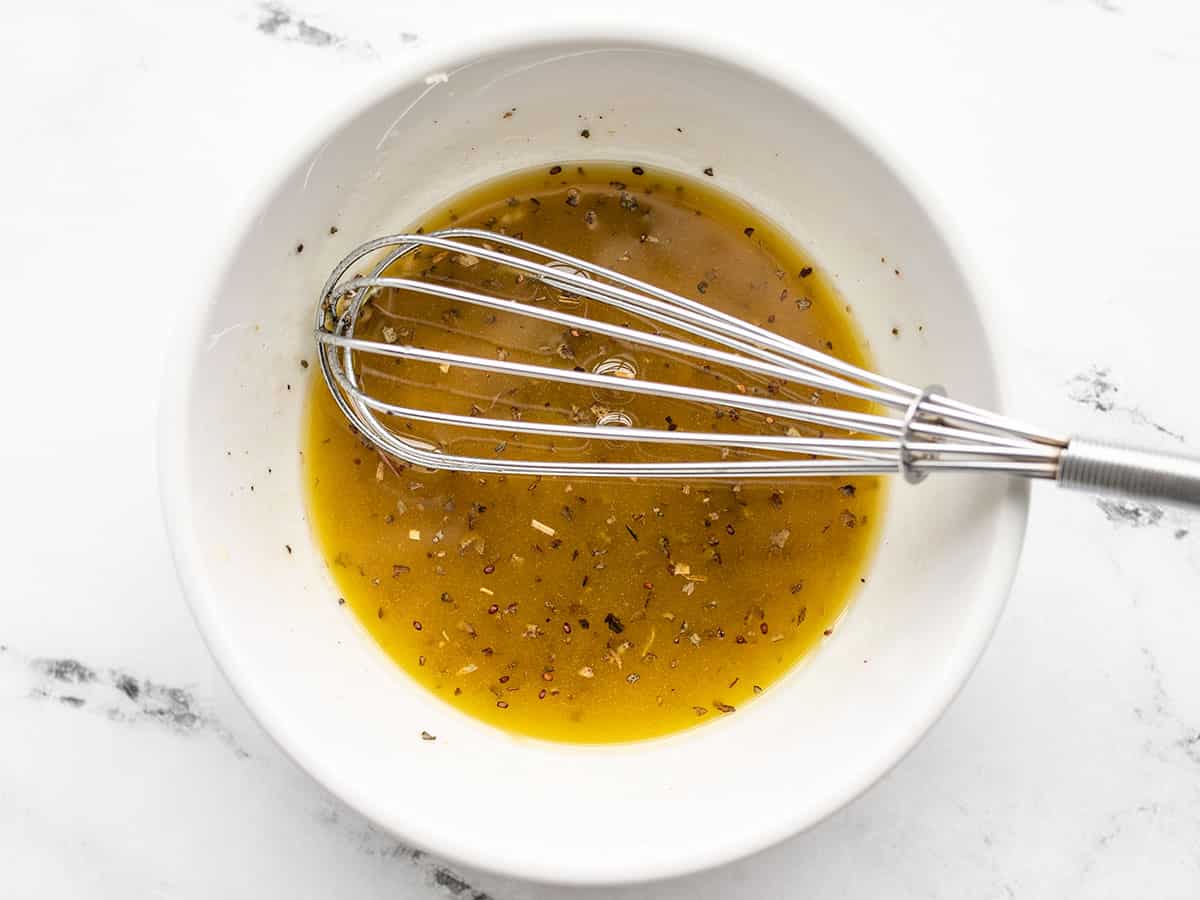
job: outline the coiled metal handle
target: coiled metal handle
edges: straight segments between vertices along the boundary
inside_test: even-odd
[[[1200,508],[1200,458],[1126,446],[1073,436],[1060,457],[1058,481],[1062,487],[1121,496],[1133,499],[1158,501]]]

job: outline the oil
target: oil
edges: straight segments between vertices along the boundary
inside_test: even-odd
[[[416,470],[383,456],[352,432],[319,379],[314,379],[302,447],[308,508],[319,549],[347,606],[403,671],[450,704],[496,727],[537,738],[574,742],[613,742],[652,738],[731,715],[773,684],[831,632],[866,572],[883,504],[881,480],[869,477],[730,483],[573,481]],[[868,368],[871,360],[846,305],[816,263],[782,231],[742,202],[697,179],[643,166],[565,162],[483,183],[424,216],[413,228],[477,227],[514,235],[647,280]],[[742,376],[691,360],[666,357],[603,336],[430,297],[391,291],[373,298],[358,333],[372,339],[593,371],[609,365],[677,383],[860,409],[866,406],[799,386]],[[602,421],[672,429],[820,433],[817,428],[774,422],[731,406],[717,409],[639,396],[373,357],[360,372],[369,391],[393,402],[492,417],[591,424]],[[393,426],[454,452],[579,460],[741,457],[743,452],[529,438],[393,422]],[[624,313],[586,309],[586,302],[472,257],[425,249],[397,265],[397,271],[457,284],[620,322]]]

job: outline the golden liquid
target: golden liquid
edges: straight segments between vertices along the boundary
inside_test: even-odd
[[[320,379],[314,379],[303,449],[309,510],[318,543],[347,605],[394,660],[419,683],[465,712],[505,730],[551,740],[605,743],[654,737],[731,714],[781,676],[829,632],[864,576],[882,505],[881,481],[869,477],[730,483],[572,481],[415,470],[380,455],[351,432]],[[845,304],[800,248],[746,205],[698,181],[670,173],[609,164],[575,163],[516,174],[475,188],[419,221],[426,232],[452,225],[492,228],[605,265],[704,302],[859,365],[871,363]],[[649,379],[861,409],[865,407],[797,385],[774,384],[559,326],[420,295],[391,292],[377,296],[358,334],[378,340],[589,370],[605,360],[619,360]],[[366,389],[394,403],[491,417],[591,424],[615,410],[642,427],[787,433],[788,425],[754,414],[585,388],[375,357],[363,365]],[[462,454],[554,457],[561,460],[719,458],[720,452],[459,431],[391,420],[393,426]],[[471,258],[427,250],[395,267],[399,273],[439,279],[615,322],[629,320]],[[814,426],[793,425],[803,434],[820,433]]]

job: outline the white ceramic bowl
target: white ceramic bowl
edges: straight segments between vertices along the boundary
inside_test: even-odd
[[[911,749],[956,694],[985,645],[1010,587],[1026,518],[1025,486],[1000,479],[934,478],[917,488],[896,484],[871,575],[834,637],[778,685],[733,716],[670,738],[617,746],[566,746],[513,737],[477,723],[427,694],[386,658],[337,598],[310,537],[300,490],[298,455],[302,408],[315,367],[301,370],[300,358],[312,358],[312,308],[326,272],[349,247],[370,236],[402,228],[424,210],[464,187],[515,168],[576,158],[632,160],[694,174],[712,166],[715,184],[746,199],[793,233],[833,275],[865,331],[882,370],[916,384],[940,381],[956,396],[998,409],[1001,404],[984,305],[943,228],[893,165],[791,74],[756,71],[716,50],[593,35],[470,48],[403,76],[326,129],[257,201],[195,320],[183,327],[167,378],[159,452],[167,523],[182,583],[211,650],[248,707],[295,760],[335,794],[401,839],[462,863],[539,880],[578,883],[634,881],[678,874],[732,860],[810,826],[863,791]]]

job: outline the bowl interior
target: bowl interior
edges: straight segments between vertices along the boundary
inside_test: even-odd
[[[281,180],[251,221],[196,330],[185,333],[173,399],[165,404],[162,459],[168,521],[184,584],[209,643],[240,694],[276,739],[326,787],[402,838],[466,863],[538,879],[581,882],[634,880],[702,868],[750,852],[818,820],[864,789],[905,753],[946,706],[982,650],[1009,585],[1024,522],[1026,490],[1003,479],[935,478],[915,489],[896,483],[874,566],[837,633],[799,668],[750,706],[687,734],[638,744],[598,747],[562,746],[516,738],[477,724],[423,692],[385,657],[338,600],[310,538],[300,491],[299,440],[305,395],[315,371],[310,332],[317,291],[333,264],[359,240],[403,228],[424,210],[464,187],[513,169],[569,158],[629,160],[695,174],[711,166],[717,184],[747,200],[795,235],[836,279],[883,371],[916,384],[943,382],[955,397],[996,407],[997,379],[975,293],[933,221],[893,171],[830,114],[788,86],[707,54],[624,41],[578,40],[508,47],[420,73],[337,126]]]

